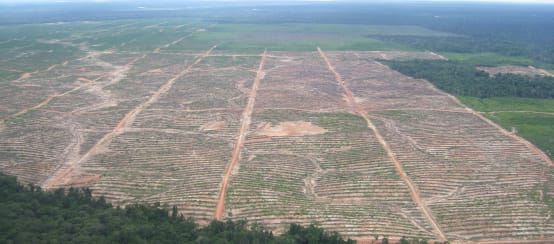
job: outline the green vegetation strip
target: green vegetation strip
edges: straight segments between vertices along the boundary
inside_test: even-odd
[[[0,243],[355,243],[351,240],[345,240],[336,233],[327,233],[322,229],[315,226],[303,227],[292,223],[287,232],[280,236],[276,237],[271,232],[256,224],[250,225],[245,221],[212,221],[207,227],[201,227],[192,220],[177,214],[176,206],[170,211],[158,204],[153,206],[137,205],[131,205],[124,208],[114,208],[101,197],[97,199],[93,198],[90,189],[70,189],[66,191],[60,189],[50,192],[46,192],[34,186],[25,187],[17,183],[15,177],[5,175],[0,173]]]
[[[549,156],[554,159],[554,99],[541,99],[527,98],[505,97],[480,98],[459,96],[458,99],[466,105],[477,111],[485,113],[485,116],[509,131],[514,129],[517,134],[534,144],[542,150]]]
[[[475,110],[482,112],[518,111],[541,112],[554,112],[554,100],[552,99],[521,98],[511,97],[502,97],[480,98],[473,97],[459,96],[458,99],[465,104]]]
[[[510,74],[499,74],[491,77],[487,72],[477,70],[473,65],[456,61],[420,60],[411,60],[409,61],[384,61],[392,68],[411,77],[425,79],[431,82],[440,89],[458,96],[469,96],[482,98],[503,96],[535,98],[554,98],[554,77],[544,76],[530,76]]]

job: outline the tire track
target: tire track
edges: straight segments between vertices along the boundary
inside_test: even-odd
[[[187,67],[174,77],[161,86],[149,99],[140,104],[125,115],[113,130],[105,135],[91,148],[82,156],[77,161],[69,162],[62,166],[41,185],[45,189],[50,189],[64,185],[70,182],[70,175],[74,173],[81,164],[107,147],[115,137],[122,133],[124,129],[130,127],[135,120],[137,115],[150,105],[158,100],[163,95],[169,91],[178,79],[191,71],[193,66],[199,63],[213,51],[217,47],[214,46],[197,58],[195,61],[187,66]]]
[[[415,185],[405,172],[401,164],[396,157],[394,153],[384,138],[371,121],[369,117],[362,107],[358,106],[351,91],[345,83],[340,74],[338,73],[325,54],[318,46],[317,48],[318,52],[325,62],[338,83],[342,88],[346,96],[348,105],[367,122],[369,128],[373,131],[374,135],[382,146],[393,163],[399,176],[405,183],[409,187],[412,199],[421,210],[435,231],[441,241],[446,241],[446,237],[436,222],[434,217],[420,197],[416,186]]]
[[[225,197],[228,184],[233,170],[240,157],[241,149],[244,144],[245,138],[251,123],[251,116],[254,106],[258,88],[261,79],[263,79],[265,74],[263,70],[267,55],[267,49],[262,53],[261,59],[256,75],[254,82],[250,91],[248,102],[243,112],[241,120],[241,125],[238,138],[234,149],[232,158],[228,165],[222,182],[216,207],[214,214],[215,219],[222,220],[225,209]]]

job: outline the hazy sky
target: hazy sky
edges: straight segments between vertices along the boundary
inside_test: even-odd
[[[396,2],[402,1],[409,2],[492,2],[527,3],[554,3],[554,0],[393,0]],[[120,2],[124,1],[133,2],[129,0],[0,0],[0,3],[13,3],[30,2],[43,3],[68,2]],[[366,2],[388,2],[381,0],[300,0],[297,2],[318,1],[335,1]],[[245,1],[260,2],[279,2],[284,0],[256,0],[258,1],[250,0]],[[243,2],[246,0],[203,0],[206,1],[222,1],[229,2],[236,1]],[[288,2],[294,2],[294,0],[285,0]],[[149,2],[147,1],[141,1],[144,2]]]

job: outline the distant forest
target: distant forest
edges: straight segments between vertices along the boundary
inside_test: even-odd
[[[429,37],[407,35],[384,36],[377,35],[366,37],[403,44],[419,49],[443,52],[474,53],[490,52],[511,56],[524,56],[554,70],[554,17],[554,5],[531,4],[527,5],[515,4],[485,3],[468,4],[460,3],[393,3],[386,4],[368,3],[306,3],[284,4],[267,3],[233,4],[201,2],[175,2],[157,1],[152,3],[120,3],[65,3],[4,6],[0,3],[2,10],[0,17],[0,24],[35,23],[70,21],[93,21],[119,19],[160,18],[189,18],[218,23],[269,24],[299,23],[394,25],[415,25],[455,34],[459,36]]]

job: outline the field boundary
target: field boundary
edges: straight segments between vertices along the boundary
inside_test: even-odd
[[[401,164],[388,144],[362,107],[357,104],[351,91],[345,83],[341,76],[336,70],[321,48],[317,47],[318,52],[326,64],[331,73],[333,73],[334,77],[345,93],[348,103],[355,112],[365,119],[369,128],[373,131],[374,135],[378,140],[395,166],[397,172],[400,177],[405,183],[409,187],[412,199],[422,212],[432,226],[441,241],[447,241],[446,237],[436,222],[434,217],[420,197],[419,192],[416,186],[405,172]]]
[[[551,166],[549,167],[554,167],[554,163],[552,161],[549,156],[536,146],[530,142],[523,138],[509,131],[487,118],[480,112],[476,111],[462,103],[459,99],[452,95],[438,88],[433,84],[427,80],[423,79],[418,79],[427,83],[431,89],[435,90],[435,91],[448,97],[453,101],[460,106],[464,108],[470,113],[477,117],[488,124],[494,127],[498,130],[503,134],[511,138],[524,145],[536,155],[544,161],[546,165]],[[375,61],[377,63],[383,65],[382,63]],[[388,69],[391,68],[385,65]],[[483,113],[488,113],[487,111]]]

